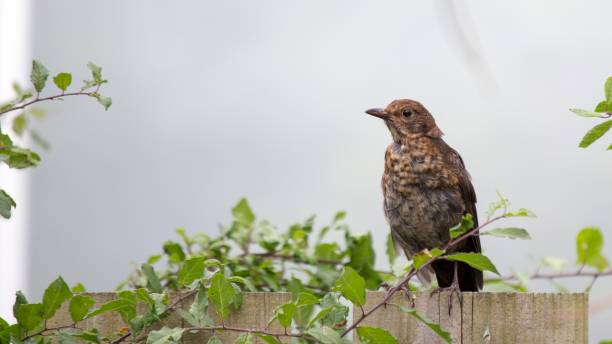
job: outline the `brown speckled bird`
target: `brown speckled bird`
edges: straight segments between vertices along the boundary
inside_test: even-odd
[[[450,240],[449,229],[460,222],[463,215],[468,213],[473,216],[475,226],[479,225],[475,206],[476,196],[470,177],[459,154],[441,138],[443,134],[437,126],[433,117],[423,105],[413,100],[403,99],[393,101],[384,109],[369,109],[366,113],[383,119],[392,135],[393,143],[387,147],[385,155],[385,165],[382,183],[384,198],[384,211],[391,228],[391,232],[394,243],[402,248],[409,260],[415,254],[425,249],[441,247]],[[458,288],[462,291],[479,291],[483,284],[482,272],[472,268],[464,263],[455,263],[441,260],[431,264],[440,288]],[[453,252],[481,252],[480,238],[473,235],[449,250]],[[432,270],[418,276],[422,280],[431,279]]]

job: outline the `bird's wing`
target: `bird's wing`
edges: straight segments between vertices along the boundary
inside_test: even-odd
[[[457,151],[452,148],[442,140],[439,139],[445,157],[447,157],[447,162],[455,173],[458,178],[460,192],[466,208],[465,213],[471,214],[474,222],[474,227],[478,227],[478,219],[476,205],[477,200],[475,191],[471,181],[471,177],[465,167],[463,160]],[[475,252],[481,252],[481,248],[480,241],[478,236],[472,236],[468,241],[468,245],[472,245],[471,249]]]

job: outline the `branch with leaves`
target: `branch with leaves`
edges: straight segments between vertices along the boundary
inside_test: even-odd
[[[48,96],[41,96],[50,75],[46,67],[39,61],[33,60],[30,79],[34,89],[25,89],[18,84],[13,84],[14,98],[4,104],[0,104],[0,116],[15,111],[23,111],[12,119],[12,129],[18,136],[22,136],[25,132],[29,133],[33,141],[45,149],[49,145],[35,130],[28,127],[30,119],[41,119],[45,114],[44,110],[32,106],[38,103],[56,100],[62,100],[67,97],[78,96],[86,96],[94,98],[107,109],[112,105],[112,98],[100,95],[100,87],[109,81],[102,78],[102,68],[90,62],[87,66],[91,70],[92,79],[84,81],[80,91],[67,92],[72,83],[72,77],[70,73],[62,72],[53,77],[54,84],[61,92]],[[40,161],[40,155],[29,149],[18,146],[10,136],[0,130],[0,161],[10,168],[19,169],[29,168],[37,166]],[[0,215],[6,219],[10,218],[12,209],[16,207],[16,203],[6,191],[0,189]]]
[[[60,336],[67,341],[90,336],[92,342],[106,342],[114,344],[125,342],[144,342],[175,343],[184,333],[203,331],[226,331],[241,332],[238,343],[250,343],[255,336],[269,343],[281,343],[280,338],[291,337],[299,343],[348,343],[347,335],[356,329],[356,335],[364,341],[374,338],[387,338],[386,344],[398,342],[384,329],[359,325],[364,319],[379,309],[418,272],[436,260],[445,259],[465,262],[479,269],[497,272],[496,268],[487,257],[479,254],[444,254],[448,249],[472,235],[491,235],[523,238],[528,235],[524,229],[494,229],[482,231],[484,227],[504,218],[513,216],[528,217],[534,214],[523,209],[513,213],[507,211],[507,199],[492,206],[491,218],[480,227],[469,230],[474,224],[469,216],[448,232],[452,239],[444,247],[421,252],[399,270],[410,272],[405,276],[377,272],[374,268],[375,262],[371,234],[354,235],[343,221],[345,213],[339,211],[328,225],[315,232],[313,217],[292,226],[285,232],[279,232],[266,220],[257,221],[247,201],[243,199],[232,209],[234,220],[230,226],[222,227],[220,237],[211,237],[201,232],[188,237],[184,229],[176,230],[183,242],[167,241],[163,246],[163,255],[153,255],[121,287],[129,286],[133,289],[119,291],[116,299],[92,310],[94,300],[79,288],[70,290],[60,277],[45,292],[42,303],[30,307],[24,297],[15,306],[17,323],[0,330],[0,338],[31,338]],[[284,331],[235,327],[226,325],[224,320],[242,304],[244,291],[291,291],[292,300],[278,307],[269,323],[278,323]],[[70,328],[49,330],[43,326],[50,313],[44,299],[69,303],[70,314],[74,323],[112,311],[119,313],[130,329],[108,336],[102,336],[95,328],[84,330]],[[375,290],[385,283],[392,286],[384,302],[365,310],[365,289]],[[401,308],[444,338],[450,340],[450,336],[442,327],[411,308]],[[161,320],[173,313],[178,313],[188,325],[182,328],[169,328],[153,329]],[[362,317],[348,325],[349,310],[343,299],[362,309]],[[194,298],[186,308],[183,303],[185,296],[171,304],[170,294],[179,291]],[[326,236],[332,233],[344,235],[344,241],[325,241]],[[167,262],[167,269],[154,268],[164,256]],[[220,322],[216,323],[209,315],[209,307],[216,313]],[[145,313],[137,313],[138,305],[145,305]],[[389,260],[395,260],[396,253],[389,251]],[[322,259],[335,264],[318,264]],[[503,215],[493,216],[498,210],[503,210]],[[210,343],[217,343],[217,338],[213,335]],[[336,265],[340,263],[344,266],[340,271]]]
[[[595,126],[587,132],[579,144],[579,147],[586,148],[607,133],[612,127],[612,119],[609,119],[612,115],[612,77],[609,77],[606,81],[604,87],[604,93],[605,99],[597,104],[594,110],[595,111],[573,108],[569,110],[573,112],[577,115],[583,117],[608,119],[607,120]],[[610,144],[606,150],[612,150],[612,144]]]

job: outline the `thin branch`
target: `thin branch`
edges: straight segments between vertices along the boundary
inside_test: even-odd
[[[444,256],[439,256],[431,259],[417,269],[412,269],[408,275],[399,283],[388,291],[384,299],[375,305],[369,310],[362,314],[360,318],[353,322],[354,323],[341,334],[342,338],[353,330],[363,321],[375,311],[384,305],[386,305],[391,298],[397,291],[401,290],[402,286],[410,281],[416,274],[436,261],[444,258]],[[505,217],[506,216],[502,215],[488,220],[481,225],[470,230],[458,237],[450,240],[450,241],[440,249],[446,251],[469,237],[477,235],[481,229],[490,224]]]
[[[550,279],[548,280],[557,279],[568,278],[585,277],[589,277],[596,278],[604,276],[612,276],[612,268],[601,272],[585,271],[581,268],[574,272],[545,273],[536,272],[526,278],[531,279]],[[493,281],[506,280],[517,280],[518,276],[515,274],[511,275],[505,276],[499,278],[490,279]]]
[[[26,108],[27,107],[36,103],[45,101],[54,100],[69,96],[90,96],[94,95],[98,90],[91,92],[80,92],[64,93],[52,96],[45,97],[41,98],[37,97],[34,99],[21,105],[13,107],[3,111],[0,111],[0,115],[10,112]]]
[[[54,331],[58,331],[62,329],[73,328],[77,329],[76,328],[76,324],[73,323],[69,325],[64,325],[55,327],[47,328],[45,324],[45,328],[32,334],[25,336],[20,340],[25,341],[36,336],[41,335],[46,336],[45,332]]]
[[[176,300],[171,304],[168,307],[164,313],[165,315],[169,315],[172,312],[186,299],[192,296],[197,293],[197,290],[191,290],[183,294]],[[122,342],[132,335],[132,331],[128,331],[120,337],[110,342],[110,344],[118,344]]]
[[[295,333],[295,334],[284,332],[270,332],[262,330],[243,328],[234,327],[226,326],[211,326],[209,327],[190,327],[183,329],[186,331],[214,331],[221,330],[238,332],[245,333],[258,334],[267,335],[275,337],[287,337],[302,338],[309,337],[302,333]]]
[[[291,255],[281,254],[277,252],[267,252],[263,253],[257,253],[243,254],[239,257],[243,258],[248,255],[274,259],[287,260],[292,261],[298,263],[309,263],[306,261],[302,261]],[[316,259],[316,262],[320,264],[339,265],[345,264],[341,261],[328,259]]]

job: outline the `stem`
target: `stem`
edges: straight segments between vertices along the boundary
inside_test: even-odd
[[[23,109],[29,106],[39,102],[53,100],[69,96],[92,96],[95,92],[80,92],[64,93],[52,96],[40,98],[38,96],[34,99],[21,105],[13,107],[3,111],[0,111],[0,115],[13,111]]]
[[[186,299],[197,293],[197,290],[190,290],[182,295],[175,301],[171,304],[168,307],[164,313],[166,317],[168,315],[175,310],[176,310],[177,306],[181,303]],[[128,331],[120,337],[110,342],[110,344],[117,344],[122,342],[132,335],[131,331]],[[144,332],[143,335],[148,335],[148,332]]]
[[[537,272],[527,277],[530,279],[558,279],[565,278],[586,277],[590,277],[597,278],[603,276],[612,276],[612,268],[601,272],[584,271],[583,272],[581,268],[574,272],[545,273]],[[511,275],[491,280],[516,280],[518,277],[515,275]]]
[[[32,334],[26,336],[22,338],[22,341],[26,341],[26,340],[34,337],[40,335],[46,335],[43,333],[50,331],[57,331],[62,329],[71,328],[76,328],[76,324],[72,324],[68,325],[64,325],[50,328],[47,328],[45,323],[45,328],[39,331]]]
[[[417,269],[412,269],[410,273],[398,284],[394,287],[390,289],[384,299],[375,305],[369,310],[363,313],[361,317],[357,320],[341,334],[342,337],[346,336],[349,332],[353,330],[366,318],[382,306],[387,304],[391,297],[406,283],[419,272],[437,260],[444,259],[444,256],[439,256],[431,259]],[[445,251],[471,236],[477,235],[480,229],[492,223],[505,217],[506,216],[502,215],[488,220],[481,225],[470,230],[455,239],[452,239],[445,245],[441,249]]]

